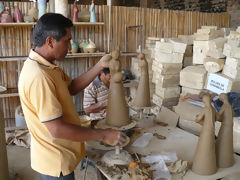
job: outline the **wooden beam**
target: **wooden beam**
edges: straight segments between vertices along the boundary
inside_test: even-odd
[[[140,0],[140,7],[147,8],[151,8],[152,4],[152,0]]]
[[[113,6],[119,6],[120,4],[120,0],[111,0],[111,4]],[[110,0],[107,0],[107,5],[109,5],[110,1]]]

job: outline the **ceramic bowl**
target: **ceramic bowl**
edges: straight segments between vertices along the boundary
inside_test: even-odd
[[[96,48],[83,48],[83,52],[86,53],[94,53],[96,50]]]

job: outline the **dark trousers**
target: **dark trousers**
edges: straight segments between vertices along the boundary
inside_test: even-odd
[[[61,172],[60,177],[55,177],[46,175],[40,174],[40,180],[75,180],[74,173],[73,171],[72,173],[65,176],[63,176]]]

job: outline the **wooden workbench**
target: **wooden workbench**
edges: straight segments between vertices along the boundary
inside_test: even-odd
[[[147,127],[146,129],[143,129],[144,132],[148,132],[157,133],[167,138],[165,140],[159,139],[154,136],[150,141],[147,147],[142,148],[136,147],[129,145],[126,147],[124,149],[131,153],[137,153],[142,155],[159,154],[165,152],[176,152],[179,159],[190,161],[192,161],[194,156],[195,151],[198,140],[198,136],[196,136],[183,130],[173,126],[169,126],[163,127],[155,124],[151,127]],[[219,179],[232,174],[236,173],[240,173],[240,157],[234,154],[235,162],[234,166],[227,168],[222,168],[218,169],[217,173],[213,175],[209,176],[202,176],[194,173],[189,169],[186,174],[183,178],[183,180],[212,180]],[[110,173],[108,169],[100,164],[101,165],[97,165],[97,166],[109,180],[116,180],[120,178],[124,174],[120,171],[114,176]],[[100,160],[100,156],[99,158],[93,157],[92,160],[96,163]],[[172,179],[175,180],[177,179],[177,176],[172,175]],[[98,151],[101,155],[104,154],[104,151]]]

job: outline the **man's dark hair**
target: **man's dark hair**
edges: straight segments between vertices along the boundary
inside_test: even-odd
[[[110,69],[108,68],[104,68],[102,71],[105,75],[110,73]]]
[[[39,47],[43,46],[48,36],[51,36],[58,41],[64,36],[66,35],[66,28],[69,28],[73,26],[73,24],[71,20],[67,18],[60,14],[52,13],[46,13],[40,18],[35,26],[33,33],[33,35],[34,47],[38,46]]]

